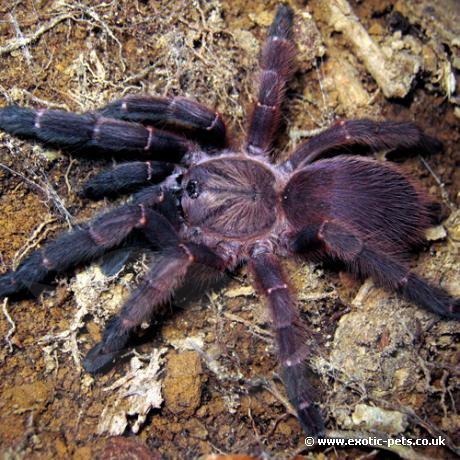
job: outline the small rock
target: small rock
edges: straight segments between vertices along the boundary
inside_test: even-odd
[[[166,368],[166,377],[164,381],[164,389],[165,405],[168,410],[174,414],[189,415],[193,415],[200,404],[203,379],[200,355],[194,351],[188,351],[180,353],[169,353]]]
[[[428,228],[425,232],[425,236],[428,241],[437,241],[446,238],[447,234],[446,230],[443,225],[439,225],[437,226]]]
[[[378,407],[369,406],[364,404],[357,404],[352,417],[353,422],[361,428],[371,430],[377,430],[392,434],[398,434],[404,432],[408,425],[407,416],[399,412],[386,410]]]

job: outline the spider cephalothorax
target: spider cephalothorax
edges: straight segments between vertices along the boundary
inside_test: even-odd
[[[143,321],[150,318],[198,264],[214,274],[247,262],[261,293],[267,297],[277,341],[281,373],[290,399],[306,432],[315,435],[324,434],[324,425],[309,382],[307,329],[296,308],[296,302],[281,269],[279,257],[292,256],[340,261],[358,277],[372,277],[378,285],[397,292],[411,302],[441,315],[459,319],[460,302],[438,287],[432,286],[407,268],[403,257],[411,247],[423,240],[423,233],[434,218],[435,203],[396,165],[350,154],[355,146],[371,150],[403,148],[432,152],[441,148],[440,144],[411,123],[363,120],[341,121],[297,148],[283,164],[273,164],[270,152],[279,124],[280,109],[287,81],[292,72],[295,47],[292,38],[292,11],[283,4],[278,10],[260,59],[261,70],[259,92],[251,115],[246,142],[239,150],[228,149],[225,126],[219,114],[187,99],[134,96],[115,101],[97,112],[79,115],[55,110],[33,110],[12,106],[0,110],[0,128],[9,132],[72,148],[92,147],[109,152],[124,151],[138,153],[145,161],[123,163],[111,171],[101,173],[85,184],[83,191],[89,196],[106,196],[138,189],[131,202],[102,214],[88,224],[62,236],[31,255],[16,270],[0,276],[0,297],[31,289],[35,285],[78,264],[89,262],[122,243],[131,233],[142,233],[144,244],[158,252],[143,282],[132,293],[117,316],[108,323],[101,342],[90,351],[84,362],[85,368],[92,373],[102,370],[124,349],[130,336]],[[160,154],[169,159],[170,163],[158,160]]]

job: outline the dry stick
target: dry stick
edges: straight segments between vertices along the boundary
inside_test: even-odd
[[[446,190],[445,185],[442,181],[437,175],[426,160],[422,155],[419,155],[419,158],[422,163],[432,176],[438,185],[441,190],[441,194],[443,198],[450,208],[452,210],[456,209],[456,205],[451,200],[447,191]]]
[[[11,104],[13,103],[13,99],[8,93],[6,89],[1,85],[0,86],[0,92],[4,97],[9,104]]]
[[[24,181],[37,188],[41,191],[46,194],[46,190],[43,187],[29,179],[23,174],[8,167],[7,165],[0,163],[0,167],[6,170],[12,174],[21,177]]]
[[[122,52],[122,45],[120,41],[114,34],[107,24],[99,15],[93,8],[84,5],[80,3],[68,3],[66,5],[72,8],[77,8],[81,10],[84,14],[88,16],[99,24],[103,28],[110,38],[111,38],[117,43],[119,50],[119,57],[123,72],[127,71],[126,70],[126,64],[123,57]]]
[[[58,24],[68,19],[74,19],[74,16],[70,14],[65,14],[55,18],[47,23],[39,27],[36,31],[29,35],[25,37],[12,39],[7,41],[6,45],[0,47],[0,56],[6,54],[23,47],[35,41],[42,35],[49,30],[53,28]]]
[[[63,103],[57,103],[48,101],[44,99],[38,97],[34,95],[30,92],[25,89],[21,89],[22,94],[28,98],[32,101],[35,102],[40,105],[44,106],[48,108],[64,110],[69,111],[69,107],[67,104]],[[13,100],[9,101],[13,103]]]
[[[269,331],[265,330],[252,323],[252,322],[231,313],[226,312],[222,315],[232,321],[238,322],[245,325],[249,328],[250,332],[262,339],[265,340],[268,338],[273,339],[273,334]],[[267,341],[272,342],[272,339]]]
[[[45,194],[49,200],[51,200],[56,207],[59,211],[65,218],[70,229],[74,221],[74,218],[65,207],[61,199],[50,183],[44,180],[44,182],[47,188],[44,187],[33,181],[29,179],[23,174],[8,167],[7,165],[0,163],[0,168],[2,168],[13,174],[18,176],[31,185],[37,188]],[[8,149],[10,147],[7,145]]]
[[[446,443],[446,447],[456,454],[458,456],[460,456],[460,447],[456,445],[450,437],[443,431],[436,426],[432,424],[428,421],[423,419],[419,416],[416,413],[412,408],[404,406],[400,406],[397,410],[407,415],[416,423],[420,426],[424,428],[431,436],[435,437],[440,436],[444,439]]]
[[[10,316],[7,309],[8,298],[6,297],[4,300],[2,307],[2,311],[11,327],[10,328],[5,338],[6,343],[7,342],[9,349],[10,353],[13,349],[13,344],[11,340],[10,339],[11,337],[14,333],[16,329],[16,326],[14,322]]]
[[[373,40],[359,21],[349,4],[346,0],[323,0],[322,6],[327,13],[326,15],[329,25],[337,31],[342,32],[347,41],[351,43],[356,54],[364,63],[367,69],[384,93],[385,97],[389,98],[396,97],[400,98],[406,96],[411,88],[412,82],[419,69],[418,63],[410,57],[401,54],[397,56],[398,60],[405,61],[404,65],[405,72],[401,71],[403,67],[400,62],[395,62],[387,58],[379,47]]]
[[[55,222],[58,218],[52,217],[41,223],[33,233],[24,244],[16,253],[13,258],[12,266],[15,270],[21,261],[30,251],[38,246],[40,242],[44,240],[50,231],[57,229],[60,226],[55,226],[47,228],[40,236],[40,234],[44,228],[49,224]],[[36,240],[34,239],[39,238]]]
[[[78,161],[74,159],[71,159],[71,160],[68,167],[66,171],[65,178],[65,182],[68,190],[68,194],[72,196],[73,192],[69,179],[70,170],[74,164],[78,164]]]
[[[23,40],[24,36],[15,17],[14,17],[12,13],[10,13],[9,16],[10,18],[16,33],[19,40]],[[29,49],[25,46],[23,46],[23,53],[28,65],[29,65],[30,68],[32,62],[32,58]]]

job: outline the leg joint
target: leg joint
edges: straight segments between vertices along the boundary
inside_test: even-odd
[[[146,151],[150,150],[153,138],[154,130],[154,128],[150,126],[147,126],[146,128],[148,132],[148,137],[147,142],[144,148],[145,152]]]
[[[213,120],[210,125],[205,128],[207,132],[208,131],[212,131],[215,127],[218,122],[219,122],[220,118],[220,114],[216,112],[215,114],[215,118]]]
[[[271,287],[266,290],[267,295],[269,295],[278,290],[284,290],[288,289],[288,288],[287,284],[283,283],[285,284],[278,285]]]
[[[195,261],[195,257],[192,252],[190,248],[185,244],[179,244],[179,246],[184,252],[187,257],[189,262],[192,263]]]

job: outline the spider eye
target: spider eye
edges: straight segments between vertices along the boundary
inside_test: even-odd
[[[194,199],[198,198],[199,194],[198,182],[194,180],[190,181],[189,181],[186,187],[186,191],[190,198]]]

